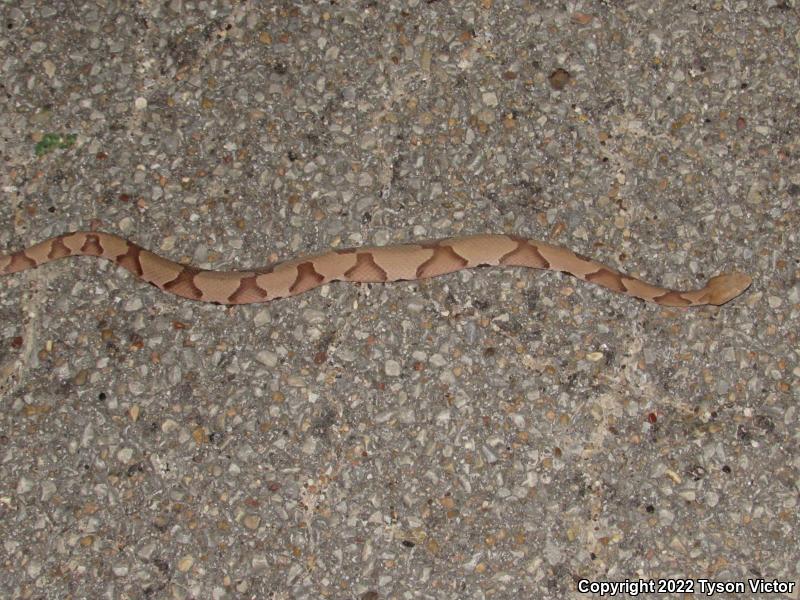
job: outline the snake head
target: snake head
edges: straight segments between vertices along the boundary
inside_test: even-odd
[[[718,306],[726,303],[740,295],[751,285],[752,281],[751,277],[744,273],[740,272],[732,272],[718,275],[711,278],[708,282],[705,289],[706,293],[707,303]]]

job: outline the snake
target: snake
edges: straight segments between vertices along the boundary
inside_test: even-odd
[[[108,260],[163,291],[191,300],[226,305],[259,303],[298,295],[333,281],[376,283],[425,279],[476,267],[522,267],[563,272],[582,280],[643,301],[670,307],[693,307],[707,305],[723,305],[743,293],[753,281],[746,273],[734,271],[712,276],[702,288],[686,291],[664,288],[623,273],[565,247],[508,234],[482,234],[395,245],[349,248],[335,248],[320,254],[299,257],[248,270],[208,270],[170,260],[118,235],[96,231],[78,231],[59,235],[18,251],[0,256],[0,275],[7,275],[35,268],[58,259],[75,256],[91,256]]]

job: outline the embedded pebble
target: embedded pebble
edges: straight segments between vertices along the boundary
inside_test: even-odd
[[[267,324],[271,322],[271,314],[269,310],[265,308],[258,311],[254,317],[253,321],[255,325],[260,327]]]
[[[257,353],[256,358],[259,362],[266,366],[271,367],[275,367],[278,362],[278,358],[277,354],[271,351],[266,350],[262,350]]]
[[[447,365],[447,361],[440,353],[436,353],[430,356],[429,362],[435,367],[443,367]]]
[[[30,492],[33,488],[34,484],[32,480],[24,476],[23,476],[18,479],[18,482],[16,488],[16,494],[24,494]]]
[[[187,555],[181,558],[180,558],[177,564],[178,571],[182,572],[186,572],[190,570],[194,564],[194,557],[191,555]]]
[[[126,301],[123,308],[127,312],[135,312],[140,311],[143,307],[143,303],[140,297],[136,296],[133,296]]]
[[[257,515],[247,515],[243,520],[244,524],[247,529],[254,530],[258,529],[261,521],[260,517]]]
[[[128,464],[131,460],[133,456],[133,449],[129,448],[122,448],[117,452],[116,457],[118,461],[124,464]]]
[[[387,376],[399,376],[401,373],[401,366],[397,361],[390,359],[385,362],[384,370]]]

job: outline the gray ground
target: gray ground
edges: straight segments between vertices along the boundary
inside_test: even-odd
[[[732,266],[753,274],[750,292],[723,308],[663,309],[601,290],[561,274],[500,270],[465,272],[430,281],[382,286],[336,285],[268,305],[228,308],[176,299],[92,259],[66,261],[0,281],[0,595],[5,598],[575,598],[579,580],[685,578],[743,582],[759,578],[797,581],[799,476],[798,247],[800,184],[800,18],[794,0],[715,0],[654,3],[412,0],[303,2],[60,2],[5,0],[0,31],[2,186],[0,248],[11,250],[60,232],[96,225],[177,259],[213,267],[251,266],[333,245],[379,244],[487,231],[517,233],[566,245],[650,280],[689,288]]]

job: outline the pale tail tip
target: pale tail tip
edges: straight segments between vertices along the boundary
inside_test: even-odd
[[[706,287],[707,297],[708,304],[717,305],[722,305],[737,297],[749,288],[752,282],[752,278],[745,273],[737,272],[731,272],[718,275],[710,279]]]

